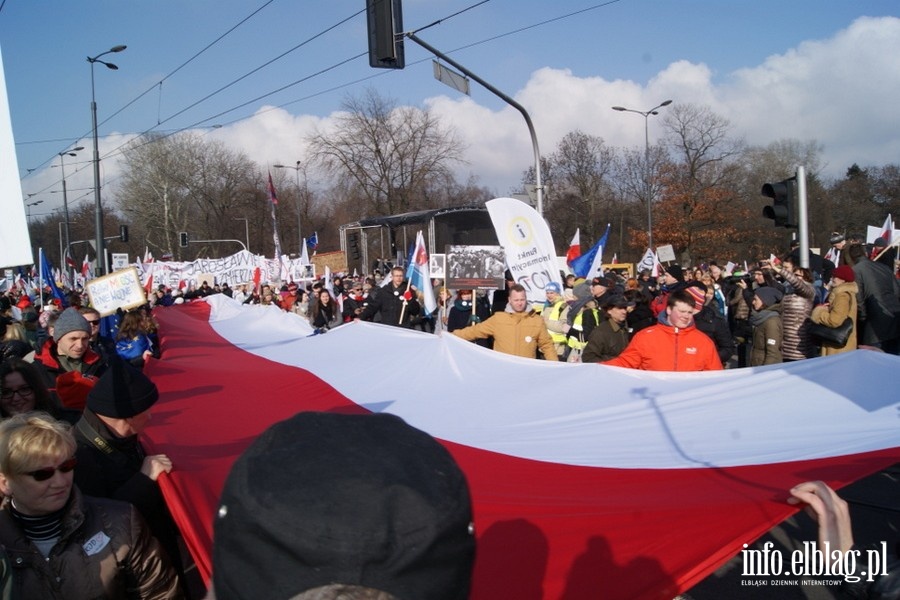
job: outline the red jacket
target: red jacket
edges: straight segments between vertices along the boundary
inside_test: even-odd
[[[655,371],[692,371],[719,370],[723,368],[714,343],[707,335],[696,329],[693,323],[688,327],[680,329],[667,325],[659,324],[643,329],[636,334],[623,352],[615,358],[600,364]]]
[[[106,363],[99,354],[88,348],[82,358],[82,372],[66,372],[59,361],[56,344],[52,339],[48,339],[34,358],[34,365],[51,394],[57,398],[63,407],[80,410],[84,409],[87,394],[98,378],[102,375],[106,368]]]

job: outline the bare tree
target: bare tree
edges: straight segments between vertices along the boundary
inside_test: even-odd
[[[552,155],[541,158],[542,182],[545,186],[544,205],[544,215],[557,242],[565,244],[578,227],[581,231],[585,242],[590,245],[601,236],[606,228],[606,224],[616,219],[620,212],[611,176],[615,162],[615,151],[604,143],[602,138],[576,130],[566,134],[560,141]],[[535,180],[534,166],[530,166],[523,173],[522,184],[533,184]]]
[[[432,191],[453,180],[449,165],[461,161],[463,147],[452,132],[442,126],[430,111],[407,106],[399,107],[370,89],[361,97],[349,97],[344,104],[344,112],[337,117],[334,131],[318,131],[308,140],[315,159],[332,176],[356,187],[366,201],[370,215],[387,215],[437,206],[433,198],[444,198]]]
[[[222,143],[206,141],[198,134],[187,133],[171,136],[150,135],[136,140],[124,152],[124,176],[118,194],[119,207],[137,229],[143,229],[147,245],[152,249],[183,258],[177,240],[177,231],[189,231],[192,236],[209,239],[236,238],[237,224],[232,217],[262,211],[260,203],[261,178],[254,164],[242,154],[229,150]]]
[[[729,137],[730,123],[707,107],[689,104],[679,104],[667,113],[664,123],[669,133],[668,137],[674,162],[665,174],[666,188],[659,211],[658,243],[672,243],[681,254],[681,261],[691,262],[695,255],[709,256],[740,236],[740,229],[737,224],[748,218],[751,208],[741,202],[736,186],[740,180],[740,171],[737,160],[743,149],[743,142]]]

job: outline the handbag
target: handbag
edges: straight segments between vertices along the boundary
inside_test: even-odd
[[[808,330],[809,335],[820,340],[822,342],[826,342],[841,347],[845,346],[853,329],[853,320],[848,316],[843,323],[836,327],[831,327],[810,321],[808,325]]]

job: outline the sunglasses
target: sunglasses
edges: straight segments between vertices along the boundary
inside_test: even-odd
[[[54,468],[46,468],[24,473],[29,475],[39,482],[48,480],[54,475],[57,470],[61,473],[68,473],[74,470],[77,464],[77,459],[72,457]]]

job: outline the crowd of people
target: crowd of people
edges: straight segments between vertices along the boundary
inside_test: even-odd
[[[101,316],[77,291],[60,298],[38,298],[39,314],[30,296],[23,291],[2,297],[3,358],[0,369],[0,569],[6,575],[8,598],[128,598],[165,599],[185,597],[187,591],[179,535],[157,482],[161,474],[172,470],[172,461],[164,454],[147,454],[138,438],[151,419],[151,409],[160,395],[155,385],[142,371],[145,361],[159,354],[155,322],[147,306],[124,312],[112,320],[118,325],[101,335]]]
[[[595,363],[645,370],[692,371],[767,365],[843,353],[862,346],[897,355],[900,348],[900,290],[891,249],[876,255],[857,238],[834,235],[837,265],[811,255],[808,268],[801,266],[796,246],[778,258],[761,259],[748,269],[727,269],[712,261],[692,269],[667,264],[656,278],[646,271],[631,277],[615,271],[583,281],[570,274],[544,288],[546,302],[535,305],[507,270],[505,288],[488,293],[467,289],[448,290],[440,280],[432,281],[439,308],[428,313],[422,291],[409,284],[403,268],[393,268],[385,279],[340,277],[310,283],[220,285],[205,281],[181,291],[158,286],[145,306],[117,314],[116,325],[101,334],[101,316],[77,290],[62,298],[38,297],[17,289],[0,296],[0,544],[0,588],[10,581],[19,598],[189,598],[177,530],[159,489],[158,478],[174,468],[169,456],[147,454],[138,439],[160,394],[141,368],[160,353],[152,307],[161,309],[221,292],[239,303],[263,305],[299,315],[319,334],[356,320],[450,334],[505,354],[541,360]],[[232,546],[216,544],[216,564],[229,566],[214,577],[219,592],[247,586],[239,549],[263,527],[285,525],[260,521],[260,514],[247,513],[234,529],[235,512],[227,520],[220,509],[216,536],[236,535]],[[448,571],[456,597],[465,597],[474,542],[464,478],[454,489],[460,501],[451,534],[460,563]],[[384,595],[346,596],[382,598],[435,583],[396,574],[397,580],[309,577],[310,588],[338,584],[379,589]],[[794,489],[794,498],[810,505],[817,518],[833,523],[839,502],[829,489],[810,483]],[[333,461],[348,447],[328,448],[322,427],[352,427],[338,422],[297,422],[294,426],[322,439],[297,451],[311,454],[327,452]],[[448,455],[403,423],[381,423],[390,440],[412,435],[434,460],[446,462]],[[253,496],[229,483],[221,504],[234,512]],[[257,468],[270,456],[255,443],[248,452]],[[385,461],[412,461],[409,454],[383,457]],[[385,514],[380,522],[359,525],[379,527],[397,515]],[[348,515],[358,516],[358,508],[348,499]],[[384,473],[372,467],[370,475],[386,482]],[[375,448],[388,449],[385,441],[374,440]],[[432,557],[417,557],[426,568]]]

